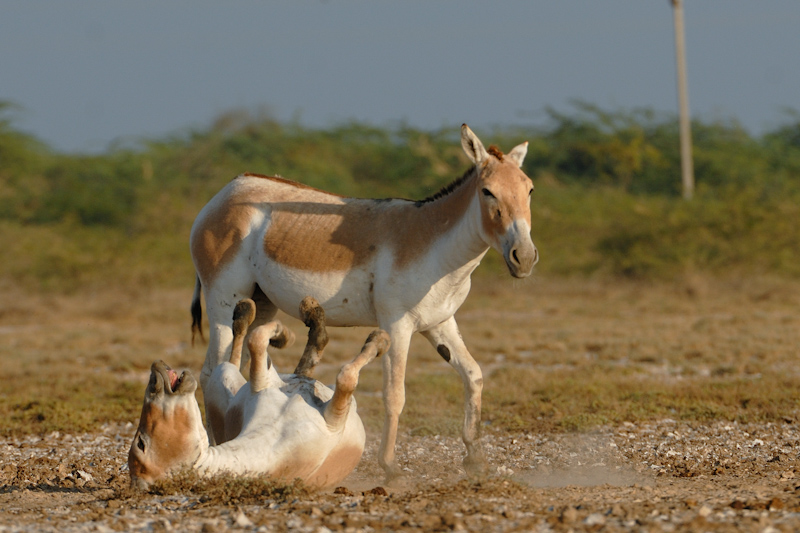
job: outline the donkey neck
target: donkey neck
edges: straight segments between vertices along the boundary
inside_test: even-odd
[[[415,205],[415,218],[417,222],[410,227],[408,231],[430,235],[429,251],[437,260],[443,276],[450,273],[463,275],[465,268],[467,277],[479,263],[484,254],[488,251],[489,245],[481,238],[480,223],[480,207],[477,195],[477,186],[478,170],[474,167],[471,172],[453,185],[447,187],[431,199]]]
[[[201,451],[200,455],[194,463],[193,468],[206,475],[211,475],[224,472],[235,474],[242,474],[254,469],[253,461],[257,458],[260,463],[264,460],[263,454],[253,455],[258,448],[251,442],[249,447],[242,444],[241,439],[235,439],[216,446],[207,446]]]

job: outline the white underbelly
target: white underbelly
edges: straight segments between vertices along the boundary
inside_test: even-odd
[[[354,269],[350,271],[315,272],[294,269],[268,261],[258,272],[258,284],[267,297],[280,309],[290,315],[299,318],[299,303],[307,296],[312,296],[319,302],[325,312],[327,326],[376,326],[378,321],[375,313],[374,296],[375,281],[374,275],[363,269]]]

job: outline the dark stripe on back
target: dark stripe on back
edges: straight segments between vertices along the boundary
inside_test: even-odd
[[[292,186],[296,187],[296,188],[312,190],[324,193],[330,195],[345,198],[345,196],[316,188],[306,184],[281,177],[277,176],[269,176],[253,173],[246,172],[240,176],[245,177],[251,177],[270,180]]]
[[[415,206],[419,207],[425,204],[439,199],[451,193],[466,182],[476,171],[476,167],[470,167],[463,175],[447,185],[434,194],[422,200],[415,202]]]

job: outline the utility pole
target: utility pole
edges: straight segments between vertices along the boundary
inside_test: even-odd
[[[683,7],[683,0],[670,0],[673,7],[674,19],[677,78],[679,113],[679,127],[683,192],[683,197],[691,200],[694,190],[694,179],[692,155],[691,125],[688,98],[688,85],[686,71],[686,67]]]

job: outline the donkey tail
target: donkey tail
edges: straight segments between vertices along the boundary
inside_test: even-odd
[[[202,286],[198,275],[196,275],[196,280],[190,309],[192,318],[192,323],[191,327],[192,331],[192,345],[194,347],[195,335],[199,334],[201,340],[205,343],[205,339],[202,328],[202,315],[201,298]]]

